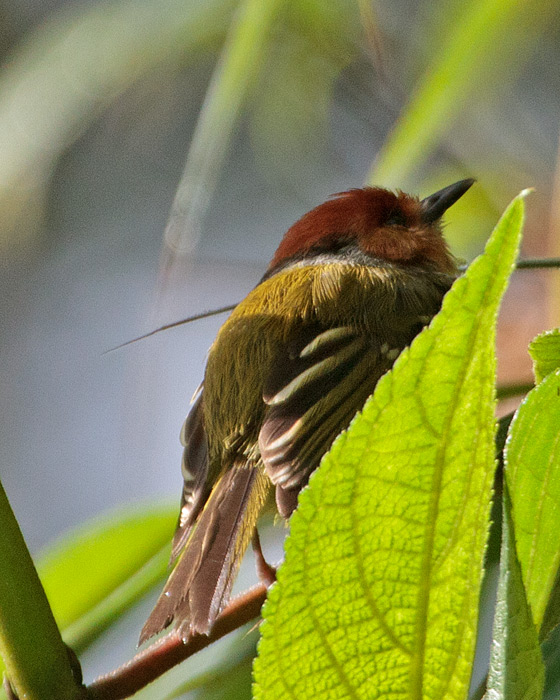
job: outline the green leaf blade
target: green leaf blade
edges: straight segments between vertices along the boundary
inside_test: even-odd
[[[533,620],[523,584],[521,569],[516,550],[510,502],[506,489],[504,504],[500,569],[490,666],[487,688],[486,700],[541,700],[544,686],[544,669],[537,630]]]
[[[202,234],[201,221],[206,212],[211,195],[215,188],[245,102],[259,75],[269,47],[271,33],[274,28],[278,12],[284,4],[282,0],[242,0],[238,5],[195,128],[181,180],[176,192],[170,217],[164,235],[164,243],[171,255],[180,250],[183,255],[193,251]]]
[[[523,201],[518,197],[504,214],[483,255],[447,295],[442,311],[396,362],[394,370],[381,379],[375,393],[348,430],[336,442],[300,498],[300,504],[291,521],[291,534],[286,544],[286,561],[267,600],[255,672],[257,700],[288,698],[460,698],[467,694],[476,633],[476,616],[494,464],[494,328],[499,302],[516,259],[523,216]]]
[[[560,513],[560,370],[556,370],[531,391],[521,405],[512,423],[505,451],[505,471],[512,502],[512,510],[516,534],[517,550],[528,598],[537,627],[542,626],[549,599],[554,590],[560,569],[560,548],[557,535]],[[560,606],[556,605],[554,610],[548,610],[547,631],[560,621]]]

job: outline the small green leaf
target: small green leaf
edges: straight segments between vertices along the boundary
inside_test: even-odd
[[[522,570],[527,596],[537,628],[542,626],[547,605],[557,579],[560,565],[560,541],[558,537],[558,526],[560,516],[560,369],[541,380],[539,385],[529,393],[519,408],[511,426],[505,450],[505,472],[512,503],[512,515],[515,527],[517,551]],[[555,610],[548,612],[547,629],[560,621],[560,606],[555,606]]]
[[[536,382],[539,383],[550,373],[560,367],[560,329],[558,328],[541,334],[534,339],[529,345],[529,352],[533,360],[533,366]]]
[[[487,688],[486,700],[541,700],[544,683],[544,670],[537,631],[533,620],[523,584],[521,570],[517,556],[511,514],[511,508],[506,488],[504,502],[500,569],[490,666]]]
[[[81,526],[52,545],[40,556],[37,568],[59,627],[63,630],[90,611],[150,561],[171,539],[176,519],[176,508],[156,508],[146,506],[141,514],[129,508],[107,515]]]
[[[468,689],[476,635],[477,612],[494,468],[494,439],[495,325],[499,303],[517,255],[524,211],[521,195],[508,207],[481,256],[446,296],[441,312],[381,380],[373,396],[345,434],[339,438],[301,495],[286,545],[286,560],[265,606],[261,640],[255,670],[257,700],[356,698],[465,698]]]

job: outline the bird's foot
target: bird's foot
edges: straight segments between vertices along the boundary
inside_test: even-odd
[[[252,540],[252,543],[255,556],[257,573],[260,581],[268,588],[276,581],[276,568],[268,563],[265,558],[262,549],[257,529],[255,529]]]

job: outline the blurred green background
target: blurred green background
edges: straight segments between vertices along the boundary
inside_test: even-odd
[[[31,549],[36,552],[61,533],[106,510],[126,505],[140,513],[146,502],[178,502],[180,483],[178,431],[203,370],[206,352],[221,321],[210,318],[105,355],[104,351],[168,321],[238,301],[256,283],[287,226],[330,194],[368,182],[425,195],[460,178],[475,176],[479,183],[448,213],[447,235],[454,253],[468,261],[478,253],[504,206],[522,188],[532,186],[524,247],[525,256],[560,255],[558,144],[560,105],[560,8],[555,0],[393,0],[389,2],[362,0],[130,0],[110,1],[13,0],[0,4],[0,348],[0,474]],[[526,344],[541,329],[557,324],[560,317],[557,272],[517,272],[502,311],[499,336],[499,375],[503,384],[531,379]],[[149,601],[129,619],[124,620],[84,658],[86,681],[129,657]],[[248,694],[246,660],[233,668],[243,698]],[[280,557],[280,544],[270,541],[268,546]]]

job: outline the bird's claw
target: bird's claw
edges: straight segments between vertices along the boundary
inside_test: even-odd
[[[276,576],[277,568],[269,564],[266,560],[263,553],[257,529],[255,529],[252,540],[252,543],[256,561],[257,574],[261,582],[268,588],[276,581]]]

